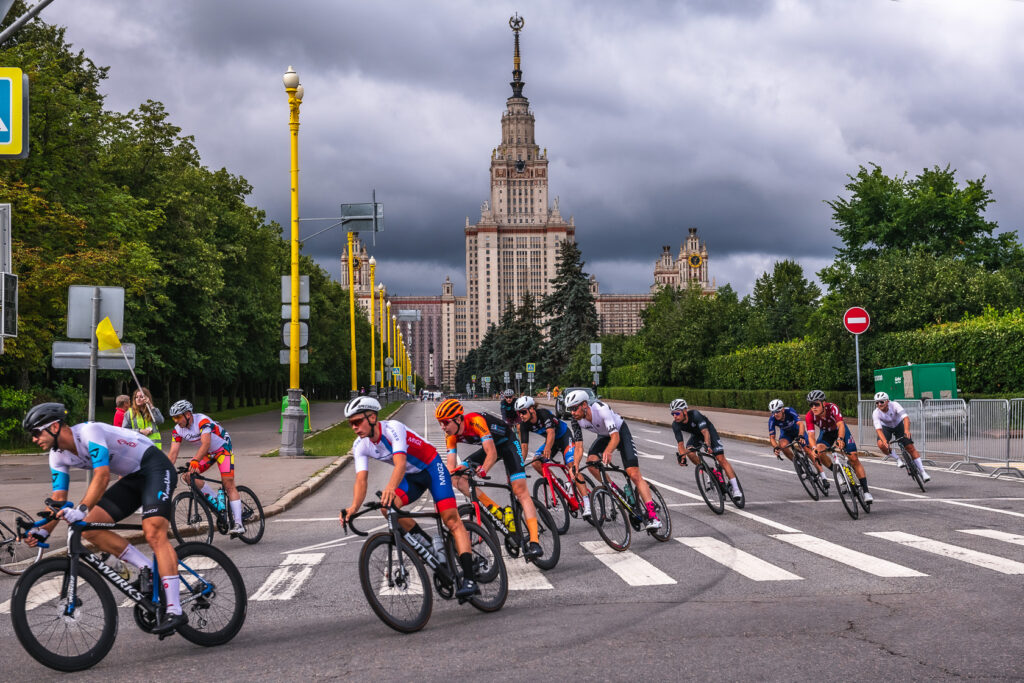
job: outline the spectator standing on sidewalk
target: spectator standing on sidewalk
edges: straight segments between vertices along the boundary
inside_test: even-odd
[[[116,427],[122,427],[125,414],[130,405],[130,397],[127,395],[118,395],[115,402],[116,409],[112,425]]]
[[[159,427],[165,420],[161,412],[153,404],[151,392],[146,388],[138,388],[134,394],[132,404],[124,415],[123,428],[137,431],[151,440],[157,448],[163,449]]]

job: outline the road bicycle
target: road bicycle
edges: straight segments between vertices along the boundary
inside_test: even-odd
[[[645,528],[649,520],[647,506],[640,498],[636,488],[624,469],[610,464],[606,465],[600,460],[588,461],[585,466],[597,469],[600,473],[601,485],[594,487],[591,491],[592,522],[605,542],[616,551],[624,551],[630,546],[633,530],[639,532]],[[658,519],[662,522],[658,529],[646,529],[647,533],[659,542],[667,541],[671,536],[672,523],[668,507],[656,486],[647,482]],[[621,484],[614,480],[618,478]]]
[[[480,476],[475,467],[464,465],[452,472],[453,476],[466,475],[470,491],[469,502],[461,504],[457,509],[462,520],[474,522],[485,528],[496,543],[503,536],[505,550],[511,558],[518,558],[529,541],[529,536],[521,504],[513,493],[511,485],[491,482],[489,476]],[[560,554],[560,538],[550,514],[545,506],[533,497],[533,502],[537,513],[538,541],[542,549],[541,555],[531,558],[524,558],[527,562],[531,562],[541,569],[550,570],[557,565]],[[502,489],[508,491],[510,497],[511,519],[506,520],[501,508],[493,511],[479,502],[476,491],[477,487]]]
[[[172,532],[179,543],[183,543],[186,537],[195,537],[198,541],[212,543],[214,530],[222,534],[228,534],[234,525],[234,519],[222,484],[213,497],[207,497],[201,490],[199,482],[218,482],[196,473],[190,475],[189,490],[177,494],[173,500],[171,523]],[[262,537],[265,530],[265,520],[262,505],[254,492],[246,486],[236,486],[242,505],[242,522],[246,532],[236,536],[246,544],[256,544]],[[188,467],[177,467],[178,474],[188,473]]]
[[[828,497],[830,491],[826,480],[822,480],[815,465],[806,454],[800,444],[793,442],[788,446],[793,453],[793,466],[803,487],[812,500],[818,501],[821,496]],[[780,454],[776,454],[777,458],[782,459]]]
[[[18,520],[32,521],[32,516],[20,509],[12,506],[0,506],[0,572],[10,575],[19,575],[27,568],[39,560],[43,549],[39,546],[33,547],[23,542],[18,525]]]
[[[852,519],[856,520],[859,516],[858,504],[866,513],[870,514],[870,503],[865,501],[863,488],[850,465],[848,455],[842,448],[837,438],[837,442],[823,452],[829,454],[833,462],[832,471],[837,490],[845,508]]]
[[[534,484],[532,496],[546,508],[554,523],[554,527],[559,534],[565,534],[568,530],[571,518],[579,518],[584,507],[584,498],[570,481],[569,468],[565,465],[537,455],[525,465],[530,465],[535,462],[540,462],[542,466],[542,475]],[[576,475],[583,480],[589,492],[594,486],[593,481],[584,474],[580,473]]]
[[[463,577],[453,537],[436,512],[411,513],[373,501],[354,515],[343,515],[343,526],[358,535],[367,537],[359,556],[359,577],[364,594],[374,613],[389,627],[403,633],[411,633],[423,629],[431,615],[434,591],[445,600],[452,599]],[[463,521],[469,535],[479,593],[467,599],[459,599],[460,604],[466,601],[482,612],[495,612],[504,605],[508,594],[508,576],[499,547],[487,531],[475,523]],[[406,531],[398,521],[404,518],[434,518],[444,546],[444,557],[438,557],[423,537]],[[370,511],[384,509],[388,529],[371,536],[354,525],[354,520]],[[433,580],[428,582],[427,567],[433,572]]]
[[[725,498],[730,499],[736,507],[742,509],[745,505],[746,499],[738,475],[736,475],[736,483],[741,495],[737,497],[733,496],[730,483],[714,455],[709,452],[705,446],[701,445],[694,451],[698,456],[699,460],[695,470],[695,476],[699,492],[710,509],[718,515],[724,514]]]
[[[118,608],[111,585],[134,603],[133,616],[138,628],[150,634],[165,620],[163,591],[154,559],[152,566],[139,571],[135,581],[128,580],[83,546],[81,534],[90,530],[142,530],[141,524],[100,523],[79,521],[68,525],[67,557],[50,557],[31,566],[19,577],[10,600],[11,619],[18,640],[29,654],[43,665],[65,672],[87,669],[101,661],[113,647],[118,625]],[[176,547],[180,585],[180,604],[189,621],[175,630],[187,640],[206,647],[226,644],[239,632],[246,618],[247,592],[240,572],[223,551],[207,544],[191,542]],[[25,531],[53,520],[62,503],[46,500],[49,511],[39,513],[41,519],[34,524],[27,519],[18,524]],[[172,633],[159,634],[161,640]]]
[[[899,437],[892,440],[889,445],[892,454],[900,459],[907,473],[917,484],[922,492],[926,491],[923,478],[918,468],[915,460],[905,448],[906,437]]]

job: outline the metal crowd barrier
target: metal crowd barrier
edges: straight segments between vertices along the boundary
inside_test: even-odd
[[[1006,460],[1008,456],[1009,440],[1009,402],[1005,399],[976,399],[969,402],[968,458],[964,466],[969,466],[983,473],[982,463],[990,463],[995,460]]]
[[[1007,402],[1006,436],[1006,457],[1005,464],[995,469],[990,476],[998,476],[1004,473],[1019,477],[1024,477],[1024,471],[1019,467],[1013,465],[1010,463],[1024,463],[1024,399],[1016,398]]]
[[[955,470],[961,467],[974,466],[970,461],[968,437],[969,416],[967,403],[962,399],[925,399],[922,403],[922,417],[923,427],[921,433],[924,443],[923,454],[949,456],[961,458],[949,467]]]
[[[910,429],[911,437],[923,459],[923,463],[932,467],[935,463],[926,458],[927,448],[927,443],[924,414],[924,403],[920,400],[903,399],[897,401],[907,413],[910,419]],[[872,417],[875,406],[873,400],[861,400],[858,404],[858,415],[857,440],[858,448],[863,449],[876,443],[877,439]]]

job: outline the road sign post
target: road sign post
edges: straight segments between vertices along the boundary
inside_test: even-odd
[[[844,313],[843,320],[844,326],[850,333],[854,335],[855,344],[856,379],[858,398],[858,403],[861,399],[861,386],[859,352],[859,336],[869,328],[870,324],[870,317],[867,311],[861,307],[851,307]]]
[[[602,351],[602,344],[598,342],[596,343],[591,343],[590,346],[591,355],[590,360],[591,364],[590,369],[593,374],[593,381],[595,388],[599,383],[600,374],[602,370],[602,356],[600,355]]]

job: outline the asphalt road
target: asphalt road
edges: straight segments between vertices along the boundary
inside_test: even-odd
[[[329,679],[424,680],[494,679],[516,680],[583,675],[601,680],[637,679],[821,680],[989,678],[1020,679],[1024,674],[1020,628],[1024,602],[1024,483],[935,469],[925,494],[896,466],[869,461],[868,478],[875,500],[871,514],[851,521],[835,494],[817,503],[807,498],[788,462],[778,462],[767,449],[736,441],[726,441],[727,452],[744,485],[749,504],[739,513],[728,503],[724,516],[714,515],[697,496],[692,467],[677,467],[670,429],[632,424],[644,476],[658,484],[672,511],[673,539],[663,544],[636,534],[629,552],[610,555],[593,528],[576,520],[563,538],[560,564],[546,573],[517,560],[508,560],[512,590],[504,609],[492,615],[436,598],[430,623],[418,634],[402,635],[387,628],[371,611],[360,589],[356,563],[363,539],[344,534],[336,521],[339,508],[349,503],[354,472],[351,467],[294,509],[269,521],[264,541],[254,547],[218,539],[242,570],[250,598],[247,623],[230,644],[208,651],[176,637],[160,642],[136,629],[128,609],[121,609],[118,640],[106,659],[78,680],[146,680],[203,676],[229,680]],[[54,675],[21,650],[6,616],[0,616],[0,680],[49,680]],[[436,445],[442,442],[431,403],[406,406],[397,416]],[[385,483],[388,467],[371,465],[370,491]],[[8,597],[14,579],[1,577],[0,597]]]

